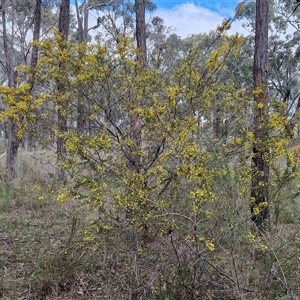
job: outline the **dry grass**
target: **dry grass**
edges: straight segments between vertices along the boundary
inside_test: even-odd
[[[183,229],[179,228],[170,233],[163,235],[145,236],[145,232],[126,228],[125,220],[109,220],[111,226],[110,230],[93,231],[93,240],[84,242],[85,230],[93,230],[98,215],[89,208],[73,200],[65,203],[59,203],[52,197],[47,197],[43,200],[36,199],[41,195],[47,195],[47,184],[51,179],[45,171],[45,164],[40,164],[33,156],[22,153],[18,161],[19,175],[14,182],[7,183],[3,179],[0,188],[0,267],[0,299],[14,300],[61,299],[80,299],[177,300],[232,299],[253,300],[300,299],[300,225],[297,217],[290,222],[280,222],[270,234],[256,237],[254,242],[249,241],[248,234],[250,225],[243,215],[242,206],[238,206],[239,216],[231,211],[238,204],[230,203],[221,211],[216,210],[216,216],[201,227],[207,226],[214,237],[215,251],[209,251],[203,243],[194,243],[185,239],[187,227]],[[41,186],[40,191],[32,191],[32,186],[38,182]],[[276,270],[277,274],[272,273],[272,267]],[[293,210],[298,207],[295,202]],[[230,198],[236,197],[231,193]],[[222,218],[227,215],[229,219]]]
[[[116,228],[112,231],[100,233],[92,243],[82,244],[82,231],[88,213],[79,208],[76,202],[58,203],[52,200],[39,201],[25,198],[18,202],[15,201],[21,195],[14,195],[15,199],[10,204],[6,203],[0,215],[0,238],[1,242],[0,265],[2,271],[0,279],[0,299],[146,299],[200,299],[299,299],[300,291],[298,280],[300,273],[298,259],[300,248],[300,240],[299,225],[282,225],[272,237],[261,238],[262,242],[268,246],[265,251],[254,247],[250,249],[247,243],[243,246],[233,235],[223,238],[215,252],[205,251],[199,256],[194,253],[195,249],[176,232],[168,236],[156,237],[150,241],[144,241],[142,237],[131,231]],[[274,277],[270,271],[272,264],[277,266],[278,278]],[[281,298],[287,294],[284,283],[293,294],[293,298]],[[232,253],[228,254],[229,248],[225,244],[231,242]],[[98,247],[93,250],[92,245],[98,242]]]

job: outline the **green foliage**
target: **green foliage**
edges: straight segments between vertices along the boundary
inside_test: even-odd
[[[257,215],[264,206],[269,205],[275,216],[274,223],[284,231],[281,236],[256,235],[252,230],[249,208],[251,177],[252,144],[255,140],[251,122],[252,113],[262,108],[260,102],[254,107],[249,80],[249,60],[251,56],[251,41],[237,35],[229,36],[225,33],[231,22],[225,21],[216,31],[208,35],[193,36],[181,43],[178,39],[169,40],[159,54],[155,45],[148,67],[139,64],[137,48],[125,36],[117,36],[116,44],[77,44],[66,42],[55,30],[53,39],[45,39],[40,45],[40,57],[35,73],[35,91],[22,84],[11,89],[2,86],[0,90],[8,107],[1,115],[19,122],[18,136],[21,140],[30,128],[41,148],[53,147],[59,139],[63,141],[64,155],[57,166],[53,150],[47,152],[49,162],[42,167],[54,165],[47,175],[36,170],[37,165],[27,158],[19,163],[20,179],[14,188],[3,186],[0,190],[4,200],[3,212],[10,212],[4,207],[17,198],[14,208],[24,203],[20,191],[26,186],[35,200],[18,208],[33,211],[39,218],[27,213],[12,222],[6,222],[8,228],[23,229],[37,219],[44,235],[27,256],[26,252],[39,233],[31,229],[20,243],[14,242],[14,256],[20,260],[37,260],[37,264],[30,264],[29,282],[36,293],[32,297],[41,298],[78,289],[77,295],[102,299],[200,299],[205,296],[215,299],[273,299],[300,292],[293,278],[297,278],[299,246],[292,241],[299,232],[285,229],[283,223],[298,222],[293,201],[299,194],[296,188],[299,159],[299,146],[291,144],[286,128],[289,123],[288,104],[280,102],[275,96],[267,108],[265,146],[270,149],[270,156],[266,157],[270,170],[270,202],[253,208]],[[67,179],[57,187],[55,168],[64,169]],[[66,120],[67,130],[62,132],[56,117],[58,109]],[[73,208],[81,221],[80,226],[74,221],[66,220]],[[66,211],[54,216],[56,205],[66,206]],[[41,244],[52,251],[48,254],[38,252]],[[280,272],[276,279],[270,270],[274,264]],[[84,128],[78,128],[78,113],[83,120]],[[19,68],[30,79],[31,69]],[[175,55],[171,45],[178,44],[180,49]],[[55,204],[47,205],[53,196],[60,202]],[[156,20],[157,32],[161,33],[160,20]],[[141,122],[140,127],[133,121],[134,117]],[[79,103],[84,108],[78,112]],[[160,53],[166,60],[160,60]],[[237,78],[236,72],[243,74]],[[46,233],[49,226],[51,234]]]
[[[85,117],[93,126],[93,131],[79,132],[71,130],[65,133],[60,133],[54,123],[53,133],[64,139],[67,156],[61,166],[70,174],[71,182],[61,190],[58,200],[64,201],[71,197],[85,200],[97,209],[119,218],[124,214],[128,217],[128,227],[146,228],[155,222],[160,234],[169,230],[169,226],[177,228],[177,217],[191,219],[195,217],[194,222],[213,213],[204,207],[215,200],[213,188],[218,174],[224,172],[223,167],[213,163],[223,154],[214,154],[211,150],[212,141],[205,145],[200,135],[198,122],[209,122],[213,117],[211,112],[216,106],[223,107],[222,114],[227,115],[225,103],[229,103],[228,112],[234,107],[238,110],[243,110],[242,91],[235,89],[233,85],[219,83],[217,74],[223,69],[220,61],[225,59],[229,53],[237,54],[242,40],[239,36],[224,36],[220,45],[208,55],[199,60],[200,50],[192,44],[188,55],[167,76],[154,69],[145,69],[131,58],[137,55],[133,46],[126,40],[120,42],[117,49],[113,52],[104,46],[68,45],[60,51],[59,43],[66,43],[58,38],[56,42],[45,41],[41,46],[43,50],[39,64],[41,82],[45,86],[58,83],[67,85],[62,94],[59,89],[51,89],[44,99],[51,99],[57,107],[66,107],[65,116],[69,116],[77,95],[85,95],[83,100],[89,108]],[[129,130],[130,115],[139,116],[142,121],[142,142],[140,146],[136,146]],[[138,164],[139,173],[129,167],[131,163]],[[56,66],[64,64],[63,73]],[[111,189],[112,184],[118,186],[118,189]],[[218,103],[214,103],[216,98],[220,99]],[[234,105],[230,101],[236,101]]]

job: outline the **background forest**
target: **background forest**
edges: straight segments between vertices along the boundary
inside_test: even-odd
[[[299,170],[300,148],[300,76],[300,3],[287,0],[262,0],[240,2],[233,19],[226,19],[212,32],[181,38],[164,25],[164,21],[155,15],[155,5],[152,1],[87,0],[83,2],[28,0],[1,0],[0,105],[0,268],[0,299],[129,299],[133,300],[226,299],[300,299],[300,185]],[[228,33],[234,20],[241,20],[250,33],[246,36]],[[89,28],[90,12],[98,16],[96,24]]]

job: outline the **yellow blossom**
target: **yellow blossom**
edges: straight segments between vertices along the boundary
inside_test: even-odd
[[[205,243],[207,248],[211,251],[214,251],[215,250],[215,246],[213,242],[211,240],[207,240]]]

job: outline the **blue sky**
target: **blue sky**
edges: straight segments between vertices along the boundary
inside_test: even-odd
[[[199,1],[192,1],[190,2],[194,2],[195,5],[203,7],[213,11],[219,12],[223,10],[233,11],[238,3],[240,1],[234,0],[201,0]],[[175,0],[154,0],[154,2],[157,6],[159,8],[167,8],[169,9],[175,6],[175,5],[179,5],[189,1]]]
[[[233,17],[235,9],[240,0],[204,0],[192,1],[170,0],[153,0],[157,6],[157,11],[153,14],[159,16],[164,20],[165,24],[173,29],[177,34],[183,38],[193,34],[207,32],[216,28],[222,22],[225,17]],[[244,34],[248,34],[242,26],[241,22],[234,22],[231,32],[233,33],[238,32]]]
[[[183,38],[193,34],[205,33],[211,30],[215,30],[217,26],[221,24],[225,17],[233,17],[235,9],[240,0],[198,0],[194,1],[190,0],[153,0],[157,7],[156,11],[147,17],[149,22],[153,16],[158,16],[162,18],[166,26],[170,28],[170,33],[174,32]],[[234,22],[232,26],[231,33],[235,33],[238,32],[247,35],[248,33],[242,26],[242,22]],[[93,12],[90,19],[90,25],[94,26],[98,16]]]

